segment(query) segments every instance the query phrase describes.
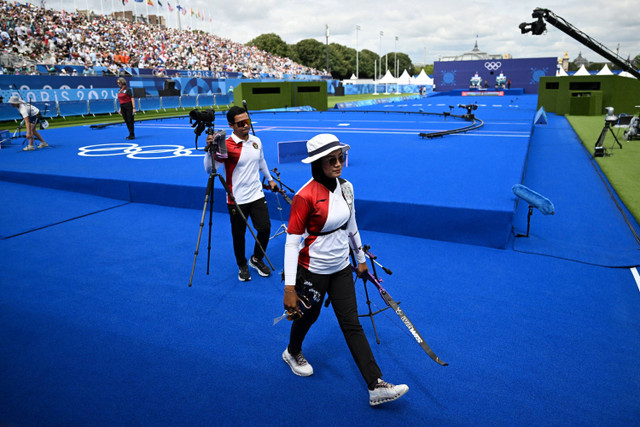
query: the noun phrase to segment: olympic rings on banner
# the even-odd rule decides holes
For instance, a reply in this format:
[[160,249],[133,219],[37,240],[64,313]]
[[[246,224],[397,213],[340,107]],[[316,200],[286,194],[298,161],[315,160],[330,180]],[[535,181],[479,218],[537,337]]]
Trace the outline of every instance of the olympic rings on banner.
[[141,146],[135,143],[108,143],[79,147],[78,156],[93,157],[118,156],[123,155],[131,159],[142,159],[147,160],[164,159],[180,157],[200,157],[204,154],[194,154],[192,150],[180,145],[159,145]]
[[500,68],[501,66],[501,62],[485,62],[485,64],[484,65],[487,70],[494,71]]

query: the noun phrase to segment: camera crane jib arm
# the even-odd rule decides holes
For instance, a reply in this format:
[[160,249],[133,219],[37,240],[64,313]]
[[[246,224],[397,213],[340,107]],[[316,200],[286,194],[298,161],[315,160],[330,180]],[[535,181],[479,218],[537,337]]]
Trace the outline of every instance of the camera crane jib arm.
[[542,8],[535,8],[531,16],[538,20],[531,23],[523,23],[519,25],[522,34],[530,32],[534,35],[541,35],[546,29],[543,19],[563,32],[591,49],[614,64],[633,75],[640,80],[640,73],[636,67],[634,67],[632,62],[625,60],[615,53],[577,28],[561,17],[553,13],[551,10]]

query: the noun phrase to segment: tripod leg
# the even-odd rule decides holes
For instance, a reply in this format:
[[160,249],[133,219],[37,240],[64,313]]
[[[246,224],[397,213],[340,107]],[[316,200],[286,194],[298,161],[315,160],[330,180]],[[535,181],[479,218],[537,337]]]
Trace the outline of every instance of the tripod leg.
[[363,317],[365,316],[370,317],[376,339],[376,344],[380,344],[379,336],[378,336],[376,327],[374,319],[374,314],[371,309],[371,302],[369,297],[368,290],[366,284],[367,283],[363,281],[364,288],[366,297],[366,301],[368,308],[368,314],[365,314],[358,317]]
[[245,223],[247,227],[251,233],[258,246],[264,255],[264,256],[272,270],[272,271],[276,271],[272,264],[266,253],[264,248],[258,239],[252,227],[250,226],[246,217],[238,205],[235,198],[221,175],[220,174],[216,174],[221,182],[230,199],[236,207],[238,212]]
[[603,146],[608,126],[606,123],[605,126],[602,130],[600,135],[596,143],[594,148],[595,152],[602,151],[600,155],[601,157],[604,153],[604,146]]
[[208,195],[210,200],[209,209],[209,223],[208,244],[207,267],[206,274],[209,275],[211,247],[212,222],[213,206],[213,188],[214,186],[212,182]]
[[[609,127],[609,129],[615,141],[622,150],[622,146],[617,137],[615,133],[611,127]],[[613,149],[613,144],[612,147]]]
[[209,199],[210,188],[214,187],[213,186],[213,173],[209,178],[208,184],[207,185],[207,189],[205,197],[203,210],[199,228],[199,230],[196,247],[195,251],[193,264],[190,278],[188,286],[191,287],[195,269],[196,262],[198,254],[198,250],[200,245],[201,237],[205,219],[207,206]]

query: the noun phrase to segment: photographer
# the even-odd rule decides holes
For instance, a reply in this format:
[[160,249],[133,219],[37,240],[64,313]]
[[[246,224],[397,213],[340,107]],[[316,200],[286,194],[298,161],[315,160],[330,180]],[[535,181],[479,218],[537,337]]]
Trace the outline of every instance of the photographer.
[[34,137],[38,139],[40,143],[37,148],[43,148],[49,146],[44,140],[36,129],[36,125],[41,121],[41,115],[39,109],[32,105],[26,103],[17,96],[13,95],[9,99],[8,103],[12,106],[18,109],[20,114],[23,118],[26,126],[28,145],[22,149],[25,151],[35,151],[34,141]]
[[[264,254],[260,248],[259,242],[266,251],[269,240],[271,226],[267,204],[260,179],[259,170],[268,181],[271,190],[277,189],[276,184],[270,174],[264,157],[262,144],[259,138],[250,134],[250,121],[247,111],[234,105],[227,113],[227,120],[233,131],[232,135],[225,141],[228,154],[226,159],[219,159],[214,157],[216,171],[223,163],[225,167],[225,179],[237,202],[236,207],[227,195],[227,201],[230,217],[235,257],[239,268],[239,273],[238,277],[240,281],[248,281],[252,279],[248,269],[245,253],[245,242],[246,224],[241,215],[236,212],[240,209],[246,218],[250,218],[257,232],[257,241],[254,247],[253,254],[248,261],[248,265],[256,269],[261,276],[268,277],[272,273],[263,260]],[[206,172],[210,174],[213,169],[211,155],[214,139],[214,135],[208,135],[204,164]]]

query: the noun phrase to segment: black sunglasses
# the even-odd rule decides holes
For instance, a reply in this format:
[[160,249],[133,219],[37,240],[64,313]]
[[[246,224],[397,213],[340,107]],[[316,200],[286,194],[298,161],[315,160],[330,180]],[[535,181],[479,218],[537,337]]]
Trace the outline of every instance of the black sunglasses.
[[346,153],[343,153],[336,157],[326,157],[324,158],[331,167],[336,166],[339,160],[340,164],[344,164],[346,159]]
[[236,127],[244,127],[248,125],[250,126],[251,124],[251,120],[249,119],[243,119],[245,120],[241,120],[234,123]]

